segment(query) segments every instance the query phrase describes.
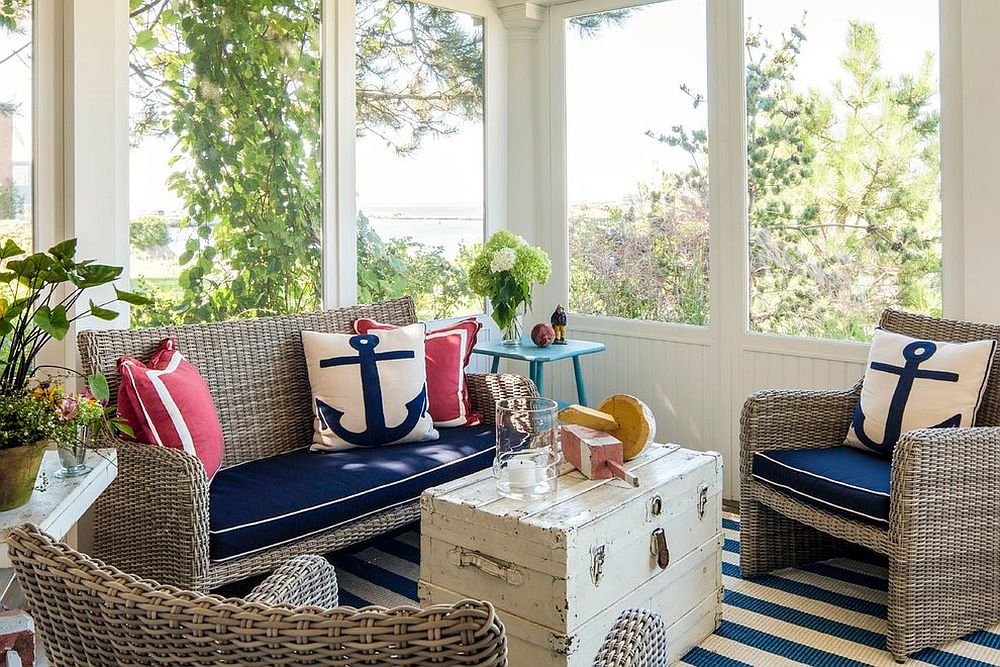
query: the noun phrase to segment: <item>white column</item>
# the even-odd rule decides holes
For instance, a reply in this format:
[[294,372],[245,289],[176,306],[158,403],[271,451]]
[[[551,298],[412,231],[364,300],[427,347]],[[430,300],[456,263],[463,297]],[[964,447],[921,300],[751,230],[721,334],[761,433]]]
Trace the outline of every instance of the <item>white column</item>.
[[507,229],[544,248],[554,261],[553,277],[548,286],[535,288],[533,309],[523,318],[526,333],[536,321],[547,321],[556,301],[563,299],[558,288],[566,251],[552,246],[550,235],[542,227],[550,196],[544,185],[548,179],[548,147],[542,139],[548,135],[540,129],[548,123],[546,98],[543,94],[543,82],[547,82],[545,43],[540,38],[540,30],[547,16],[547,9],[531,2],[505,5],[502,0],[498,11],[507,33],[507,181],[506,185]]
[[507,125],[507,229],[522,236],[530,242],[537,243],[538,199],[537,195],[538,161],[536,156],[538,131],[537,122],[538,94],[538,38],[544,15],[545,9],[531,2],[499,6],[499,14],[506,28],[508,72]]
[[[997,84],[996,66],[1000,59],[1000,42],[995,38],[1000,24],[1000,3],[983,0],[964,0],[960,6],[961,52],[961,151],[962,204],[960,212],[962,228],[956,239],[964,250],[963,257],[959,258],[946,250],[946,279],[957,273],[964,288],[960,294],[965,309],[959,316],[973,321],[1000,322],[1000,264],[997,260],[1000,255],[1000,187],[1000,116],[996,111],[1000,104],[1000,88]],[[948,260],[963,261],[962,271],[949,272]],[[945,109],[943,121],[945,132],[951,117]],[[955,83],[943,81],[943,86]]]
[[[125,271],[119,285],[127,290],[128,242],[128,0],[37,0],[35,10],[35,102],[37,126],[35,140],[35,248],[42,251],[67,238],[78,238],[77,258],[123,267]],[[113,323],[90,318],[77,322],[63,341],[52,341],[42,352],[39,363],[77,367],[76,331],[85,328],[128,327],[128,309],[123,303],[115,308],[122,314]],[[90,294],[96,300],[106,300],[114,293],[109,285]]]
[[[64,218],[62,238],[78,238],[77,259],[92,259],[101,263],[124,267],[126,277],[121,286],[127,289],[129,248],[128,227],[128,12],[128,0],[71,0],[65,4],[64,27],[64,180],[63,184]],[[80,321],[80,328],[127,327],[129,322],[128,310],[122,305],[116,305],[121,315],[115,322]],[[105,299],[114,292],[108,287],[94,291],[93,299]]]

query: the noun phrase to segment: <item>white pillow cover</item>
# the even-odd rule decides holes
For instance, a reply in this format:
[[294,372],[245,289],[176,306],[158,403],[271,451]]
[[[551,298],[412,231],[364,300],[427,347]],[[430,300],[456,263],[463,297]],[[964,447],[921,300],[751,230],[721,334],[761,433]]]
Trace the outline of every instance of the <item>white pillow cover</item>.
[[359,334],[336,334],[302,331],[302,338],[311,388],[314,419],[313,451],[332,451],[438,439],[438,435],[428,411],[423,324],[416,324],[396,329]]
[[986,340],[960,344],[917,339],[876,328],[865,372],[861,397],[846,439],[846,444],[867,451],[889,455],[901,435],[914,429],[936,427],[970,427],[981,402],[995,353],[996,341]]

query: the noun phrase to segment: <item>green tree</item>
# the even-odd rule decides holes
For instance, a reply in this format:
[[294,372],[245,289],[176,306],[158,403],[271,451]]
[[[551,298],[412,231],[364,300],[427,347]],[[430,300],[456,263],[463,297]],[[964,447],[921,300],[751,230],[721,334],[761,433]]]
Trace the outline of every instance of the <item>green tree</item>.
[[[803,24],[793,26],[775,42],[757,27],[746,36],[747,133],[751,326],[758,331],[836,338],[867,339],[882,308],[893,306],[940,315],[941,277],[939,128],[933,56],[924,53],[916,71],[892,78],[882,70],[877,32],[871,24],[850,23],[839,76],[831,92],[804,89],[796,81],[798,57],[807,44]],[[593,312],[701,324],[708,316],[708,224],[677,226],[676,221],[707,220],[708,143],[706,130],[674,126],[668,134],[647,134],[664,145],[685,151],[691,159],[688,171],[661,174],[657,186],[645,185],[626,212],[617,207],[585,212],[571,225],[573,300]],[[704,99],[681,85],[697,107]]]
[[806,36],[796,27],[775,46],[757,32],[751,33],[747,48],[757,47],[748,65],[748,128],[750,233],[751,326],[759,331],[838,338],[867,339],[882,308],[893,306],[940,315],[941,240],[939,186],[939,116],[934,104],[937,91],[932,54],[923,54],[916,71],[891,78],[882,68],[878,35],[873,25],[852,21],[846,36],[840,76],[830,93],[799,89],[795,83],[795,67]]
[[143,251],[150,251],[168,245],[170,241],[169,225],[163,216],[150,215],[135,218],[130,221],[129,234],[131,246]]
[[[169,310],[173,321],[194,321],[306,310],[319,307],[321,222],[319,2],[315,0],[243,0],[221,3],[204,0],[132,0],[132,96],[143,101],[141,112],[133,116],[133,135],[170,134],[179,141],[170,186],[187,207],[182,227],[194,231],[181,258],[183,298]],[[461,119],[481,116],[483,102],[482,39],[459,26],[453,12],[417,3],[365,0],[359,4],[357,86],[358,133],[379,136],[403,155],[416,151],[425,137],[451,133]],[[405,271],[398,261],[384,261],[385,256],[359,256],[360,297],[388,296],[423,289],[448,301],[453,290],[427,286],[426,276]],[[455,270],[440,253],[407,240],[415,264],[453,278]],[[358,252],[378,251],[384,245],[361,217]]]

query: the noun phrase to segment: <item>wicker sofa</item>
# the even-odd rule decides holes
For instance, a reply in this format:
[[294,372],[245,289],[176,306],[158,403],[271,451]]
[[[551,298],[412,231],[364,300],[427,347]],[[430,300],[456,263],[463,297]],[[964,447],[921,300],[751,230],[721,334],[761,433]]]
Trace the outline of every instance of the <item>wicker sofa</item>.
[[[117,441],[119,476],[95,504],[94,555],[100,559],[162,583],[204,592],[229,582],[270,571],[289,558],[304,553],[327,553],[418,520],[420,491],[489,465],[495,399],[538,394],[531,381],[516,375],[469,374],[468,382],[473,408],[483,413],[485,424],[478,429],[446,429],[434,452],[417,457],[428,469],[376,493],[365,480],[390,473],[393,462],[363,457],[351,452],[321,455],[306,452],[312,436],[311,400],[300,331],[350,332],[353,321],[361,316],[400,326],[417,322],[412,298],[402,299],[308,314],[175,327],[81,332],[77,339],[85,372],[101,371],[108,377],[113,398],[120,382],[115,363],[123,354],[145,360],[165,337],[175,337],[183,353],[199,368],[215,399],[223,431],[225,451],[222,468],[209,485],[200,460],[182,451]],[[343,486],[336,498],[319,497],[309,505],[294,495],[307,487],[318,493],[327,493],[330,479]],[[451,452],[448,466],[428,467],[441,452]],[[396,445],[392,457],[414,451],[407,445]]]
[[[339,607],[335,569],[321,556],[300,556],[285,563],[243,600],[181,590],[127,574],[55,541],[31,525],[14,528],[8,539],[10,554],[52,667],[165,665],[198,666],[248,664],[394,667],[398,665],[481,666],[507,666],[506,632],[490,603],[468,600],[421,609],[414,607]],[[626,610],[611,630],[593,665],[597,667],[661,667],[666,664],[666,632],[660,617],[642,610]]]
[[[889,557],[887,648],[900,663],[915,651],[980,630],[1000,620],[1000,363],[994,363],[973,428],[920,429],[902,435],[883,473],[889,486],[888,511],[884,525],[855,519],[804,501],[758,480],[753,474],[756,453],[779,450],[818,450],[843,443],[860,395],[861,383],[845,391],[765,391],[749,397],[742,411],[740,468],[741,500],[741,574],[745,577],[850,553],[861,546]],[[881,316],[881,328],[913,337],[958,342],[1000,338],[1000,326],[952,321],[888,310]]]

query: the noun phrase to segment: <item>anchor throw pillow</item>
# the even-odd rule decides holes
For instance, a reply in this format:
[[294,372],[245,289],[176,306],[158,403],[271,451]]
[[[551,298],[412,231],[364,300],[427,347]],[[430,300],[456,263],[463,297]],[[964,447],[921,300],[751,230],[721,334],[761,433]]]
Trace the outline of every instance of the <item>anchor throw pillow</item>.
[[130,357],[121,357],[116,361],[121,380],[117,400],[118,413],[129,425],[133,431],[135,440],[143,443],[182,450],[197,457],[204,465],[207,477],[211,479],[220,467],[223,457],[223,435],[213,398],[208,387],[196,367],[184,358],[173,339],[164,339],[147,363]]
[[409,442],[436,440],[438,436],[429,413],[425,362],[424,325],[416,324],[396,329],[370,332],[366,334],[337,334],[303,331],[302,339],[311,388],[314,419],[313,451],[334,451]]
[[902,434],[915,429],[942,427],[968,427],[972,425],[981,402],[994,357],[997,341],[985,340],[961,344],[917,339],[876,328],[863,381],[862,393],[845,444],[864,450],[889,455]]
[[[435,427],[441,428],[479,425],[482,420],[481,414],[473,411],[467,386],[465,370],[468,365],[482,324],[474,318],[468,318],[439,328],[426,331],[425,354],[429,408]],[[355,320],[354,327],[357,332],[363,334],[373,331],[396,329],[394,325],[385,324],[366,318]]]

